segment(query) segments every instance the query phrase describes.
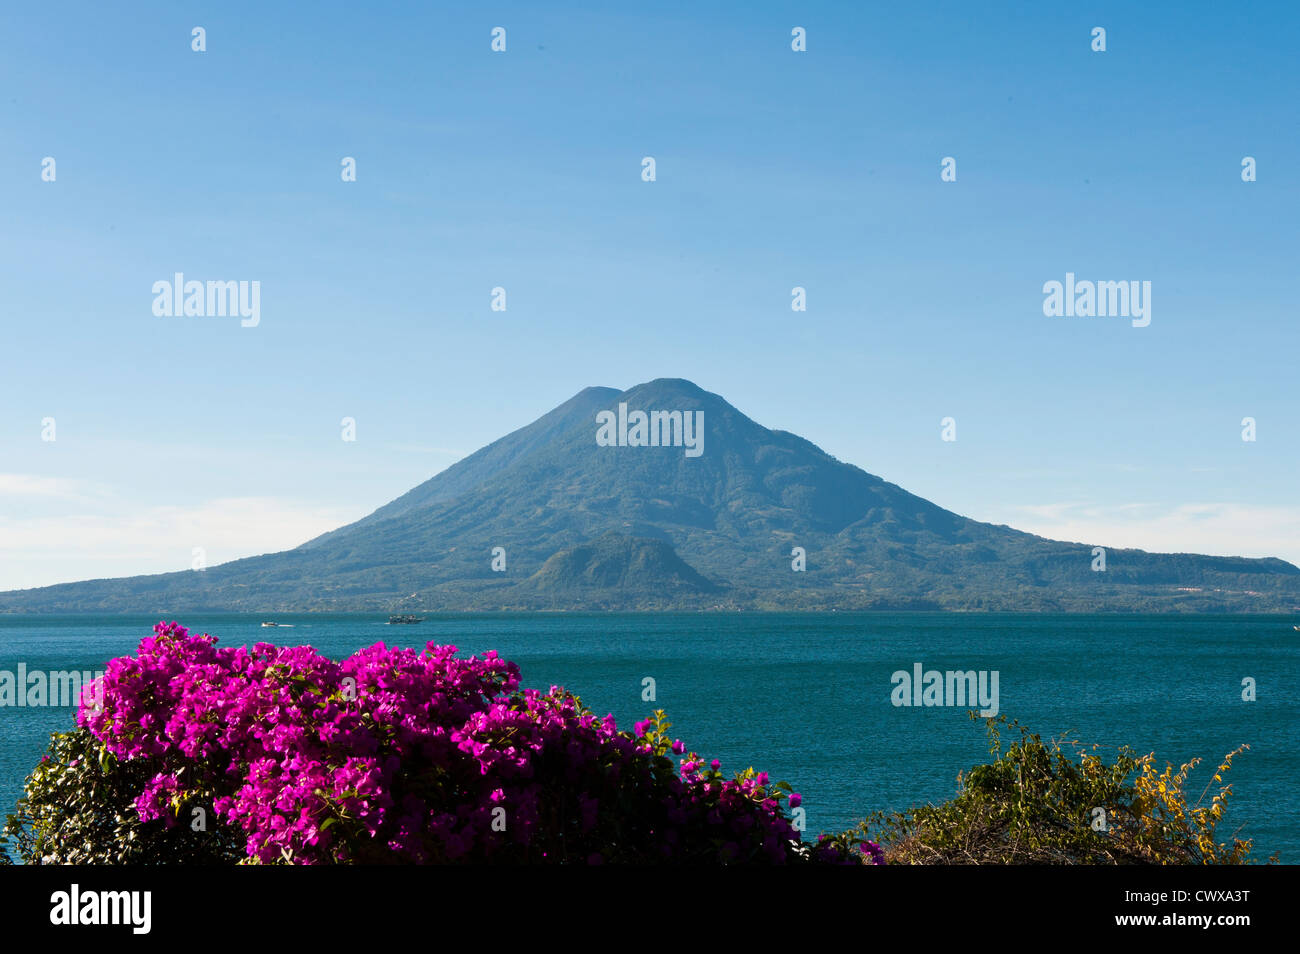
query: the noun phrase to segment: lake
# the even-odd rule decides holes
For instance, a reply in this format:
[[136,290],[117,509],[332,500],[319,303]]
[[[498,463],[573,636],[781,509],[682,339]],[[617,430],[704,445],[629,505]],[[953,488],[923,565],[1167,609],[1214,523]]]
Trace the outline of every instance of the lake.
[[[210,632],[224,644],[308,644],[336,659],[378,641],[399,645],[455,644],[464,655],[494,649],[519,664],[524,686],[565,685],[599,714],[613,713],[622,729],[658,708],[666,709],[675,736],[728,771],[752,765],[789,782],[804,796],[809,833],[850,827],[869,812],[951,798],[957,773],[988,757],[983,724],[969,721],[965,707],[904,707],[891,704],[892,673],[914,669],[997,671],[999,710],[1041,734],[1154,752],[1162,763],[1204,758],[1187,787],[1199,795],[1224,753],[1249,742],[1228,776],[1234,791],[1220,841],[1238,827],[1256,842],[1252,857],[1260,862],[1277,850],[1286,864],[1300,860],[1300,804],[1294,768],[1300,733],[1296,704],[1300,683],[1300,639],[1289,618],[1257,616],[1127,616],[889,613],[761,614],[508,614],[440,615],[411,626],[389,626],[378,616],[285,615],[274,618],[294,628],[260,628],[262,617],[194,614],[179,621],[195,632]],[[111,657],[132,653],[157,619],[142,617],[0,617],[0,670],[99,670]],[[0,708],[0,811],[9,812],[51,732],[73,726],[71,708]],[[1242,680],[1250,676],[1257,684],[1257,701],[1242,701]],[[654,679],[656,702],[642,702],[644,678]]]

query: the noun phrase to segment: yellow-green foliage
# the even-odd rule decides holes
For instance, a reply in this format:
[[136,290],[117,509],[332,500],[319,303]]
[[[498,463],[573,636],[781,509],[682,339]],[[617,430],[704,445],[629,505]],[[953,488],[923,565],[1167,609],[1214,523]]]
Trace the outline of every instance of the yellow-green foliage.
[[[1142,758],[1134,785],[1134,794],[1130,802],[1135,843],[1150,853],[1153,860],[1164,863],[1239,864],[1246,862],[1251,849],[1251,841],[1232,838],[1231,846],[1217,842],[1216,827],[1223,818],[1232,786],[1223,782],[1223,776],[1230,768],[1234,757],[1250,747],[1244,744],[1226,756],[1195,803],[1188,806],[1185,790],[1188,775],[1202,761],[1198,757],[1181,766],[1176,774],[1168,764],[1162,772],[1158,772],[1152,754]],[[1221,785],[1208,806],[1201,804],[1215,782]]]
[[[1189,806],[1185,790],[1187,779],[1200,760],[1159,771],[1153,754],[1138,756],[1131,748],[1121,748],[1108,759],[1099,754],[1102,746],[1081,746],[1077,740],[1043,740],[1006,716],[986,720],[993,761],[958,776],[958,793],[952,801],[874,817],[863,828],[878,829],[890,864],[1245,864],[1252,842],[1233,838],[1221,844],[1215,829],[1223,818],[1231,788],[1222,778],[1244,746],[1227,755],[1198,801]],[[998,725],[1018,731],[1019,737],[1004,748]],[[1207,805],[1201,804],[1215,782],[1222,786]]]

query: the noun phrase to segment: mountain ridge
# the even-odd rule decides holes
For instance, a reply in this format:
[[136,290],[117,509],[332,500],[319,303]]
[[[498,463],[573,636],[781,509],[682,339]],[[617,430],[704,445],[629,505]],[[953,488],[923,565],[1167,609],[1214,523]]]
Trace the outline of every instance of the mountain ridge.
[[[1092,571],[1092,545],[1052,540],[961,516],[830,454],[793,432],[765,428],[712,392],[684,379],[660,378],[626,389],[587,387],[548,413],[489,444],[360,519],[287,550],[193,571],[81,582],[0,594],[0,612],[340,611],[550,609],[856,609],[913,607],[957,610],[1287,612],[1300,607],[1300,568],[1276,558],[1219,557],[1107,548],[1107,570]],[[692,458],[684,446],[599,446],[597,415],[626,405],[629,420],[639,411],[703,412],[702,453]],[[804,548],[806,569],[796,573],[794,547]],[[496,549],[504,551],[503,569],[492,569]]]

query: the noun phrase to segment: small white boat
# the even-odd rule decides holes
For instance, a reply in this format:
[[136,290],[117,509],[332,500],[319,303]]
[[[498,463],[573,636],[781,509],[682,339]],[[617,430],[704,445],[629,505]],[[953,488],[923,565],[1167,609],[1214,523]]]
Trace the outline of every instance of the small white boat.
[[276,627],[280,625],[275,622],[262,622],[261,625],[262,628],[267,628]]
[[1300,632],[1300,625],[1296,625],[1292,627],[1295,631]]

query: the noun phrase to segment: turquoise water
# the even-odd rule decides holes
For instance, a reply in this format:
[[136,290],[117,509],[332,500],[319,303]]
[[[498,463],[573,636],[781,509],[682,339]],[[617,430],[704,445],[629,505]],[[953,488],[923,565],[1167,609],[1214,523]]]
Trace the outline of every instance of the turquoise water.
[[[733,770],[754,764],[802,793],[810,832],[848,828],[867,812],[950,798],[957,773],[986,758],[984,727],[967,719],[965,708],[894,707],[891,674],[922,662],[926,669],[998,670],[1001,711],[1046,737],[1063,734],[1111,746],[1125,744],[1176,764],[1203,756],[1190,786],[1199,794],[1222,755],[1242,743],[1250,744],[1229,775],[1235,791],[1222,836],[1242,825],[1241,837],[1254,837],[1257,861],[1278,850],[1284,863],[1300,861],[1300,799],[1295,766],[1300,737],[1300,636],[1280,617],[1050,616],[892,613],[830,614],[535,614],[438,616],[413,626],[388,626],[374,617],[281,616],[295,628],[261,629],[260,618],[196,614],[180,621],[196,632],[211,632],[224,644],[305,643],[336,659],[377,641],[419,646],[430,640],[457,645],[464,654],[494,649],[520,664],[525,686],[565,685],[599,713],[613,712],[622,728],[662,707],[687,745]],[[0,617],[0,670],[102,669],[108,658],[132,652],[156,620],[143,618]],[[0,708],[0,806],[9,811],[50,732],[73,725],[70,708]],[[1243,677],[1256,679],[1258,701],[1241,701]],[[657,702],[642,702],[642,679],[656,680]]]

